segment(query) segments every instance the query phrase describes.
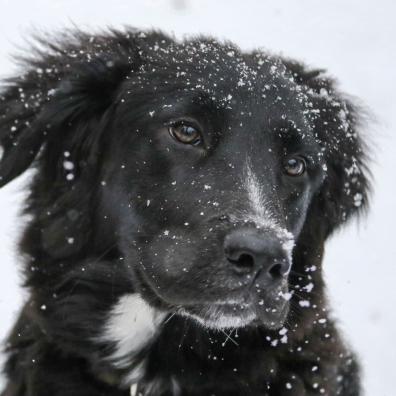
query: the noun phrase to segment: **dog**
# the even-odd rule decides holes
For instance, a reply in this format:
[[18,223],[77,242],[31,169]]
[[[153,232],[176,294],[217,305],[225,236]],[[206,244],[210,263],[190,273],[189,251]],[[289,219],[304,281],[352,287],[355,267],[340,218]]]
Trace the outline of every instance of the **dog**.
[[71,30],[58,35],[37,37],[29,53],[18,58],[22,71],[16,76],[3,81],[0,99],[0,139],[3,151],[0,167],[1,187],[29,168],[34,168],[24,211],[28,221],[19,246],[24,262],[24,283],[29,297],[5,345],[7,382],[2,396],[152,396],[179,395],[360,396],[359,364],[338,333],[326,301],[321,265],[327,238],[368,207],[369,177],[361,111],[323,70],[313,70],[299,62],[261,51],[243,52],[236,45],[204,36],[181,41],[158,31],[142,31],[128,28],[92,34]]

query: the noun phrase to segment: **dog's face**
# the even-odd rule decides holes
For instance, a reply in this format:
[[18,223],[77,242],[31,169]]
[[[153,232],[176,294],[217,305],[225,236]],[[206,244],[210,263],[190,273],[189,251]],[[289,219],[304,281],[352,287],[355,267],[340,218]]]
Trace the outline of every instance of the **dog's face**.
[[192,47],[167,49],[166,60],[176,54],[173,65],[167,69],[165,60],[155,58],[155,66],[147,66],[125,84],[120,95],[121,105],[118,109],[112,126],[104,176],[103,205],[112,208],[126,264],[130,268],[137,290],[153,302],[178,313],[191,316],[208,327],[239,327],[256,322],[271,328],[282,326],[288,311],[288,275],[293,264],[293,249],[305,222],[310,204],[324,177],[325,162],[320,143],[313,130],[307,98],[279,61],[259,56],[242,56],[234,54],[230,48],[209,45],[195,53]]
[[[151,305],[163,310],[193,317],[205,326],[214,328],[237,327],[260,324],[268,328],[280,328],[287,317],[290,297],[289,276],[294,264],[294,256],[304,243],[322,243],[331,231],[354,212],[365,197],[366,180],[362,175],[360,145],[354,129],[353,109],[334,93],[330,82],[304,70],[298,65],[258,53],[243,55],[234,47],[204,40],[180,44],[153,36],[149,41],[141,40],[139,52],[134,47],[132,60],[126,56],[124,49],[97,67],[80,60],[77,77],[68,78],[60,84],[39,127],[50,119],[54,130],[59,123],[68,130],[63,145],[59,139],[48,142],[44,162],[57,155],[56,161],[63,164],[62,171],[52,176],[78,193],[80,180],[94,185],[90,191],[94,206],[95,227],[105,245],[116,244],[123,259],[121,263],[135,290]],[[94,150],[100,150],[100,160],[93,165],[96,171],[92,179],[83,176],[92,161]],[[38,145],[15,171],[3,170],[5,181],[23,170]],[[318,235],[318,240],[301,240],[304,230],[306,235]],[[79,118],[89,127],[78,133]],[[70,112],[64,116],[58,116],[61,105]],[[96,144],[87,148],[90,139]],[[86,138],[96,133],[100,137]]]

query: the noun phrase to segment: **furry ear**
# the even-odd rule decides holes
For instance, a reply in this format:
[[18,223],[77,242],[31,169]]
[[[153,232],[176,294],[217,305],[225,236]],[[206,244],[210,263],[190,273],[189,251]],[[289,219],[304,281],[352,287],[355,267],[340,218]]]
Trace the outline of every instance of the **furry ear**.
[[284,61],[287,68],[291,73],[295,81],[300,84],[308,98],[309,114],[316,136],[321,146],[325,160],[325,168],[326,176],[315,202],[319,215],[323,217],[325,237],[350,218],[367,208],[369,189],[369,174],[367,166],[367,149],[363,139],[362,126],[364,118],[363,111],[356,106],[352,102],[337,91],[335,82],[324,74],[324,70],[309,70],[302,64],[290,61]]
[[36,45],[32,50],[32,56],[19,58],[23,68],[23,75],[5,80],[0,96],[0,141],[3,151],[0,166],[0,186],[4,185],[25,171],[31,164],[42,147],[51,139],[61,139],[70,124],[83,123],[93,118],[99,118],[112,103],[119,85],[132,69],[139,66],[139,57],[134,40],[127,35],[115,32],[110,35],[92,37],[81,32],[65,34],[60,42],[48,39],[36,38]]

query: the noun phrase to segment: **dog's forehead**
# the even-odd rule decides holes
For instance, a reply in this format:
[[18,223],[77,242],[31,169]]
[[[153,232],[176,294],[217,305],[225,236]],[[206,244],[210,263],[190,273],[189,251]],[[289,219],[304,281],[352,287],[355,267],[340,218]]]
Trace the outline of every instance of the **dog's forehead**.
[[177,88],[179,92],[203,92],[221,106],[227,106],[239,99],[239,105],[242,99],[249,99],[249,103],[270,101],[280,107],[290,108],[291,103],[304,103],[308,99],[299,85],[295,83],[292,75],[287,69],[281,59],[262,52],[244,53],[231,44],[226,44],[211,40],[198,40],[181,43],[165,43],[157,42],[149,46],[144,58],[137,81],[142,86],[157,84],[156,89],[164,90],[167,88],[173,91]]

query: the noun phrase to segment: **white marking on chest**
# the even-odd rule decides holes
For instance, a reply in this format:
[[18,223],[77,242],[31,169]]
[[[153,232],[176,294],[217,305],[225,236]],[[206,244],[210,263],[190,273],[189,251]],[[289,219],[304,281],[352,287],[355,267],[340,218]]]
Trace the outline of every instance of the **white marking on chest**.
[[137,384],[135,383],[136,384],[132,384],[130,388],[130,396],[136,396],[137,394]]
[[153,339],[160,325],[166,314],[152,307],[147,303],[137,294],[129,294],[121,297],[117,303],[112,309],[105,325],[104,332],[100,338],[104,341],[116,343],[116,349],[108,359],[118,368],[123,368],[128,367],[135,355]]

